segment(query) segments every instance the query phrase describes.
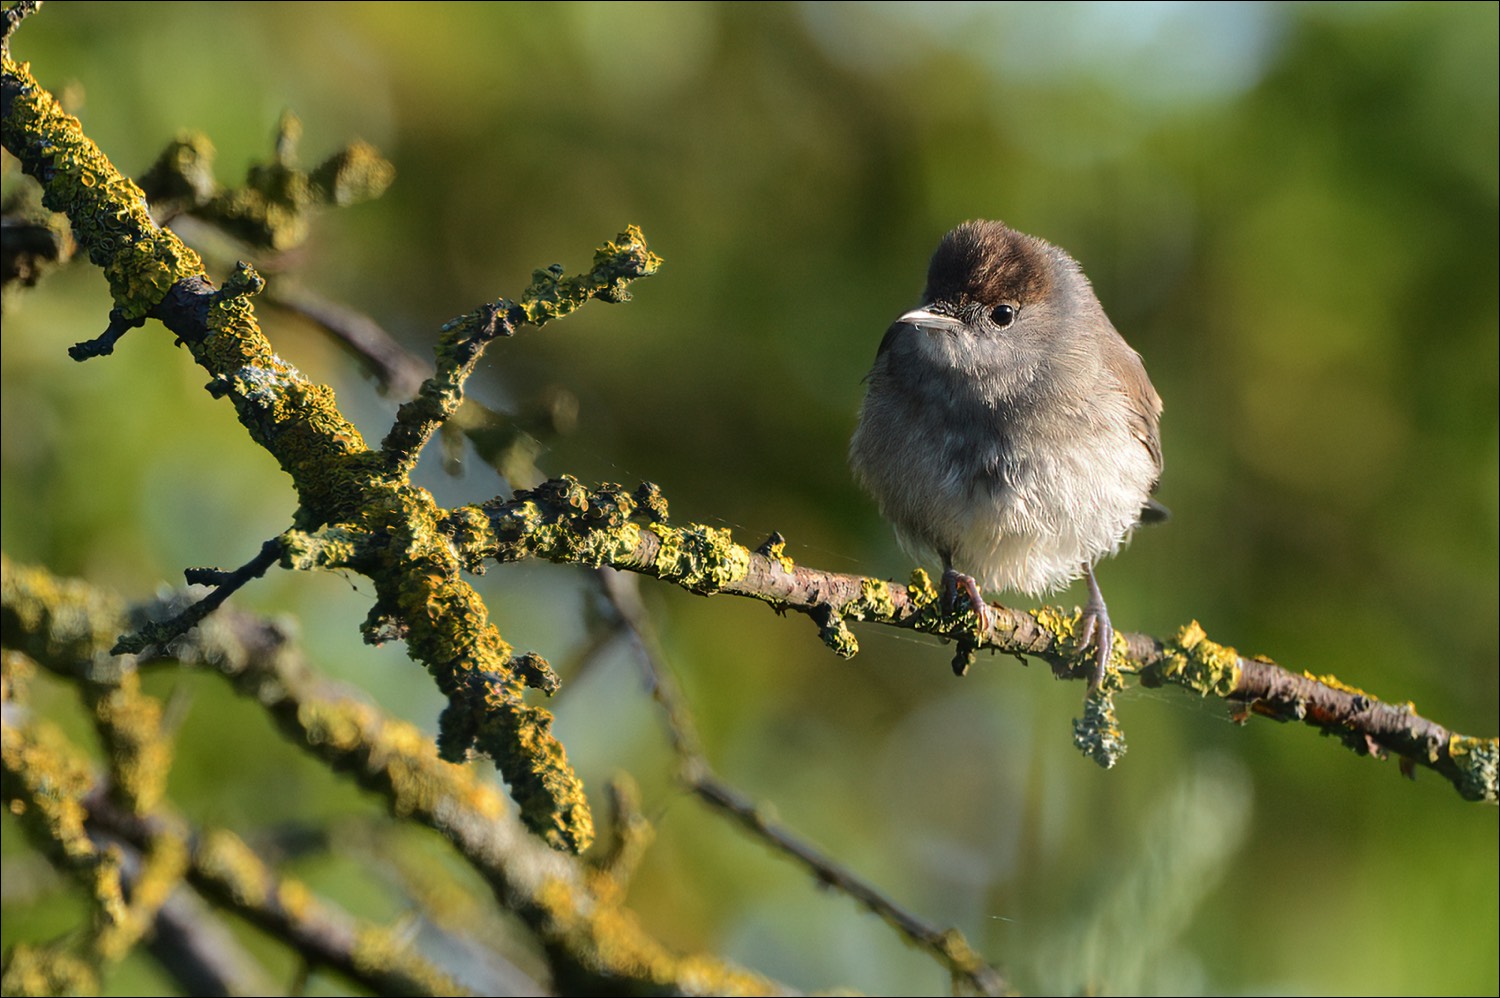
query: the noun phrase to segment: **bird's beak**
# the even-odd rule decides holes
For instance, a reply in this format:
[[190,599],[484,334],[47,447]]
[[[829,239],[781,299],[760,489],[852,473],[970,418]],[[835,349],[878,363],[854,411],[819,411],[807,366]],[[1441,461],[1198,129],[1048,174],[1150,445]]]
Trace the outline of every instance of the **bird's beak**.
[[960,320],[932,312],[925,308],[918,308],[908,311],[897,318],[893,324],[910,326],[929,334],[946,333],[957,333],[965,326]]

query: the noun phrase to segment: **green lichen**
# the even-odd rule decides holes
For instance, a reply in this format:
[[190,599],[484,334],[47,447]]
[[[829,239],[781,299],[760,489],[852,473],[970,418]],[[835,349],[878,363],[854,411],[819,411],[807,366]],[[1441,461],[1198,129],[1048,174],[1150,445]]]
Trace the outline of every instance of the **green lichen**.
[[7,995],[90,995],[99,993],[99,977],[97,965],[74,950],[74,940],[65,940],[45,945],[17,944],[7,953],[3,976],[0,980],[0,992]]
[[46,722],[33,720],[19,725],[8,723],[0,728],[0,764],[3,768],[4,802],[31,839],[78,879],[90,893],[103,928],[121,923],[126,912],[121,880],[122,859],[117,848],[96,848],[84,826],[86,813],[82,798],[94,784],[87,761],[59,729]]
[[428,995],[466,995],[474,993],[452,978],[438,970],[412,951],[412,933],[405,927],[395,929],[365,925],[356,933],[351,955],[354,966],[363,979],[390,983],[394,993]]
[[290,530],[282,535],[281,567],[297,570],[335,570],[353,567],[363,563],[362,553],[367,543],[367,533],[349,525],[332,525],[317,531]]
[[1208,639],[1201,625],[1196,620],[1181,628],[1175,639],[1166,647],[1160,672],[1163,677],[1181,685],[1197,691],[1203,696],[1228,697],[1238,688],[1241,676],[1238,653],[1232,647],[1222,646]]
[[326,160],[312,171],[310,177],[313,187],[322,202],[343,207],[379,198],[394,180],[396,168],[373,147],[364,142],[353,142]]
[[234,833],[221,829],[214,829],[200,837],[194,856],[194,863],[201,873],[215,882],[231,897],[235,904],[252,908],[264,908],[271,899],[271,885],[265,868],[257,855]]
[[465,533],[462,538],[455,536],[455,543],[461,543],[463,560],[468,564],[499,553],[504,561],[531,556],[598,566],[629,560],[641,540],[641,526],[628,518],[634,513],[634,501],[616,486],[607,486],[593,494],[572,479],[565,478],[539,486],[537,490],[518,493],[519,502],[489,506],[504,511],[490,531],[467,530],[461,522],[455,525]]
[[481,507],[473,504],[449,510],[440,525],[441,531],[448,536],[454,545],[456,553],[465,571],[476,574],[484,574],[486,557],[495,550],[496,538],[492,523]]
[[441,719],[440,750],[446,759],[459,762],[474,747],[494,759],[507,780],[528,824],[556,848],[582,852],[592,840],[593,826],[581,783],[567,762],[565,750],[551,733],[551,714],[522,701],[522,678],[513,667],[511,646],[502,639],[479,596],[460,577],[460,564],[456,549],[443,529],[449,523],[428,492],[406,485],[372,495],[355,522],[363,536],[383,539],[369,554],[375,561],[368,569],[385,613],[402,622],[411,655],[424,664],[450,702]]
[[1074,743],[1081,751],[1103,768],[1110,769],[1118,762],[1127,749],[1126,740],[1117,718],[1112,693],[1102,688],[1090,692],[1085,701],[1083,718],[1074,720]]
[[132,670],[122,673],[115,682],[106,684],[90,683],[84,687],[84,697],[93,712],[96,725],[108,752],[112,781],[111,792],[133,813],[142,814],[151,812],[164,796],[173,758],[173,746],[162,726],[162,702],[141,692],[138,673]]
[[560,264],[534,271],[532,281],[518,302],[528,321],[539,327],[551,320],[566,316],[592,298],[610,302],[629,301],[628,285],[634,280],[655,274],[661,264],[661,258],[649,250],[639,227],[630,226],[613,241],[605,243],[596,250],[592,269],[587,273],[568,277]]
[[632,492],[632,497],[641,516],[651,523],[664,523],[669,521],[669,505],[664,495],[656,484],[651,482],[643,482]]
[[1497,791],[1497,784],[1500,780],[1500,739],[1452,735],[1448,745],[1448,754],[1458,769],[1462,779],[1456,781],[1459,792],[1465,799],[1493,803],[1500,802],[1500,795]]
[[0,126],[0,138],[21,163],[24,171],[41,182],[45,207],[68,216],[76,240],[107,278],[117,308],[123,317],[133,321],[147,316],[178,281],[202,273],[201,259],[174,235],[155,228],[142,189],[120,173],[84,133],[78,120],[62,110],[53,97],[30,76],[29,67],[4,57],[5,96],[10,109]]
[[212,198],[219,187],[213,173],[216,149],[210,138],[200,131],[184,131],[168,144],[150,168],[138,178],[139,185],[152,204],[176,212],[189,211]]
[[101,960],[112,963],[123,959],[154,926],[161,908],[182,882],[189,865],[189,852],[185,834],[165,820],[162,829],[149,835],[140,866],[132,884],[130,902],[124,917],[119,923],[105,927],[96,937],[94,947]]
[[143,693],[132,661],[103,654],[124,626],[123,608],[119,602],[80,582],[58,579],[44,570],[14,563],[0,554],[0,572],[7,640],[19,642],[34,661],[77,685],[104,744],[110,766],[110,788],[115,799],[136,814],[151,810],[162,798],[172,759],[171,743],[163,731],[161,702]]
[[584,542],[579,548],[581,563],[596,567],[626,559],[640,543],[641,529],[637,523],[627,522],[611,528],[589,531]]
[[215,150],[209,138],[198,133],[184,133],[171,142],[139,182],[153,203],[179,213],[189,213],[217,227],[248,246],[281,252],[305,242],[317,211],[325,205],[346,206],[379,197],[394,179],[394,167],[369,145],[359,142],[350,144],[308,173],[296,166],[296,149],[302,128],[296,116],[287,111],[279,123],[274,158],[251,167],[241,188],[224,189],[214,177]]
[[[697,525],[673,526],[658,518],[665,512],[664,503],[640,503],[641,488],[633,494],[611,483],[591,491],[569,475],[528,490],[518,491],[511,501],[493,501],[483,506],[493,525],[494,549],[486,553],[467,543],[463,557],[468,562],[486,554],[504,562],[534,556],[555,561],[596,565],[632,565],[701,593],[712,593],[745,579],[751,566],[750,550],[734,542],[730,530]],[[658,542],[649,565],[636,564],[648,529]]]

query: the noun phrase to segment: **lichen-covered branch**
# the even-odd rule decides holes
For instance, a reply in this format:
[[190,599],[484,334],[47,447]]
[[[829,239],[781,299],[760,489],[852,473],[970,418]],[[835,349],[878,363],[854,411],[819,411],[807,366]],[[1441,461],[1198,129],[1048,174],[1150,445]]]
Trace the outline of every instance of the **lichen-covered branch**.
[[[655,486],[644,485],[631,492],[613,484],[590,490],[567,476],[506,499],[456,510],[444,525],[467,564],[535,558],[620,569],[649,575],[697,593],[748,597],[811,617],[825,642],[844,658],[858,651],[848,620],[890,625],[957,640],[960,657],[969,658],[982,649],[1041,658],[1063,677],[1086,678],[1090,672],[1075,646],[1080,613],[1051,607],[1022,611],[992,604],[990,629],[980,632],[972,612],[944,616],[927,573],[916,569],[909,586],[795,564],[776,536],[753,551],[735,542],[727,529],[668,523],[665,500]],[[1297,675],[1268,660],[1247,657],[1212,641],[1194,621],[1167,641],[1143,634],[1118,633],[1105,691],[1120,688],[1122,674],[1135,674],[1145,686],[1170,684],[1240,705],[1242,711],[1285,721],[1298,721],[1335,737],[1359,754],[1396,754],[1409,764],[1437,771],[1467,799],[1496,803],[1500,739],[1463,736],[1417,714],[1411,705],[1390,705],[1328,676]],[[1108,697],[1089,700],[1083,724],[1096,724],[1095,738],[1119,739]]]
[[215,179],[213,167],[216,151],[208,136],[195,132],[184,133],[167,146],[150,169],[140,177],[139,184],[160,217],[189,214],[216,226],[249,247],[283,251],[301,245],[310,233],[312,217],[324,206],[347,206],[380,197],[394,179],[395,167],[362,141],[349,144],[309,172],[298,168],[296,154],[302,128],[296,115],[287,110],[278,123],[273,159],[251,166],[243,186],[227,190]]
[[[100,967],[121,960],[151,929],[162,906],[184,876],[223,904],[267,929],[316,961],[333,966],[381,994],[464,994],[457,984],[380,928],[363,925],[293,881],[277,877],[236,837],[225,830],[194,836],[183,822],[164,812],[137,814],[112,804],[93,784],[80,753],[55,727],[39,719],[4,725],[5,804],[25,817],[34,837],[66,868],[80,875],[100,908],[91,933],[41,946],[24,946],[11,953],[5,970],[6,994],[92,993],[97,990]],[[119,848],[94,848],[92,834],[102,831],[129,841],[143,853],[126,905],[120,887]],[[59,968],[66,968],[72,980],[58,980]]]
[[[251,300],[265,285],[251,267],[243,263],[220,290],[212,286],[197,255],[173,234],[154,224],[141,189],[119,172],[24,66],[5,58],[0,79],[0,139],[43,188],[42,204],[69,217],[78,243],[107,275],[115,302],[108,331],[76,354],[81,357],[105,354],[125,330],[155,317],[172,330],[210,377],[209,392],[230,400],[241,422],[289,475],[299,500],[293,528],[277,542],[284,568],[353,569],[374,580],[378,602],[365,633],[371,641],[401,637],[450,699],[439,742],[446,758],[461,759],[474,749],[496,759],[529,824],[557,848],[582,851],[592,839],[592,821],[580,782],[550,729],[551,715],[521,698],[528,680],[548,673],[539,656],[513,656],[435,525],[446,517],[429,493],[406,480],[422,445],[459,403],[464,382],[487,339],[524,323],[539,325],[568,313],[592,298],[625,300],[629,281],[653,272],[659,262],[634,228],[599,249],[589,273],[567,278],[559,266],[539,272],[518,305],[503,301],[451,323],[440,347],[437,373],[399,417],[382,452],[373,451],[339,410],[331,388],[310,382],[277,355],[258,326]],[[340,160],[320,182],[335,193],[351,184],[363,191],[380,178]],[[279,176],[287,180],[293,127],[286,119],[278,152]],[[135,651],[166,635],[158,630],[121,646]]]
[[[238,836],[222,828],[188,835],[185,828],[175,834],[190,851],[189,881],[205,895],[291,945],[313,963],[333,967],[379,994],[460,995],[472,993],[401,941],[400,931],[360,921],[322,898],[299,881],[279,875]],[[173,833],[172,824],[157,816],[142,818],[116,809],[102,798],[91,801],[90,823],[137,846]]]
[[522,325],[542,326],[554,319],[564,317],[593,298],[614,302],[629,300],[629,282],[655,273],[662,262],[647,246],[639,229],[633,226],[597,250],[589,273],[568,277],[560,266],[534,271],[532,283],[516,304],[502,298],[444,324],[437,349],[436,373],[423,384],[416,398],[401,406],[394,426],[383,443],[382,449],[394,473],[409,474],[420,452],[435,430],[456,413],[463,399],[463,386],[490,341],[511,335]]
[[[635,915],[621,904],[627,867],[596,867],[546,846],[528,832],[498,789],[471,769],[440,760],[428,736],[312,674],[294,646],[276,625],[226,608],[160,651],[161,657],[223,674],[250,701],[266,709],[295,744],[383,798],[394,813],[428,824],[446,837],[491,886],[500,902],[519,915],[546,947],[558,978],[585,992],[631,985],[634,990],[689,994],[789,994],[782,985],[711,956],[674,954],[643,929]],[[298,885],[276,879],[236,836],[219,832],[192,837],[190,880],[221,903],[236,908],[316,958],[332,962],[340,952],[362,961],[358,976],[377,988],[369,960],[411,956],[393,951],[379,928],[353,930]],[[5,562],[0,590],[1,639],[7,648],[43,649],[47,668],[79,685],[88,682],[85,664],[106,659],[113,633],[131,623],[119,601],[81,582],[58,580],[42,570]],[[88,843],[81,830],[91,781],[76,763],[59,818],[48,823],[80,831],[48,833],[50,841]],[[112,830],[135,842],[159,827],[157,817],[137,819],[121,808],[100,816]],[[404,990],[431,994],[434,980],[391,962],[378,972],[406,976],[381,980],[386,990],[406,979]],[[178,613],[182,598],[151,601],[129,612],[137,620]],[[52,774],[54,769],[16,765],[19,771]],[[7,725],[7,774],[9,770],[11,727]],[[335,964],[352,973],[351,962]]]

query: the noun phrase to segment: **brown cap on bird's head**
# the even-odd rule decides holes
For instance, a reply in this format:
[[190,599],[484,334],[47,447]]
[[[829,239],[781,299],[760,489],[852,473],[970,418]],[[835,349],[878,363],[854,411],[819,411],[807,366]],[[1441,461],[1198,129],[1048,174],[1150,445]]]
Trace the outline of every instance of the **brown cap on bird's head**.
[[997,221],[973,220],[962,223],[945,236],[932,256],[923,300],[927,303],[943,302],[955,305],[974,302],[992,305],[1007,300],[1032,301],[1045,296],[1051,287],[1055,248],[1041,239],[1018,232]]

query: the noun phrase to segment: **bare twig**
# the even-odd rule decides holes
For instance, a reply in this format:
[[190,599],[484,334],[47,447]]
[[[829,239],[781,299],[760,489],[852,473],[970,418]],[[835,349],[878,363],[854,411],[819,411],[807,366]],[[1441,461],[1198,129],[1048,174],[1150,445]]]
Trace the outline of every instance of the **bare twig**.
[[384,391],[399,399],[408,399],[416,396],[423,382],[434,374],[432,365],[409,351],[369,315],[294,283],[280,282],[266,295],[270,302],[315,323],[351,352],[376,378]]
[[752,834],[807,868],[818,882],[845,893],[944,964],[954,976],[980,995],[1001,995],[1009,991],[1003,975],[979,955],[957,929],[942,930],[914,914],[778,822],[768,817],[764,809],[716,775],[704,754],[689,713],[631,577],[606,567],[597,570],[601,588],[622,624],[630,632],[654,699],[660,705],[668,738],[678,758],[680,778],[691,791],[714,808],[732,817]]
[[115,345],[130,329],[139,327],[144,324],[144,317],[126,318],[117,307],[109,313],[109,323],[105,331],[93,339],[76,344],[68,349],[69,354],[76,362],[111,354]]
[[265,542],[256,556],[240,568],[230,571],[205,568],[187,569],[184,574],[189,584],[215,587],[212,592],[193,603],[168,620],[148,622],[140,631],[121,637],[110,651],[115,655],[139,653],[152,645],[166,644],[199,623],[220,606],[235,592],[253,579],[260,578],[279,558],[283,546],[278,536]]

